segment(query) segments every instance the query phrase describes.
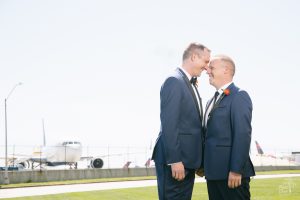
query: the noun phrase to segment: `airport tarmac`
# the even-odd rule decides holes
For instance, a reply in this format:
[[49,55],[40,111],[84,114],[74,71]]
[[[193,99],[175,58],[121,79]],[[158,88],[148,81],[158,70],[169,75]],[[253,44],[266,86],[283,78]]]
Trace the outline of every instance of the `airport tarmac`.
[[[64,193],[89,191],[100,190],[118,189],[127,188],[143,187],[152,186],[156,186],[157,183],[156,180],[144,180],[140,181],[133,181],[111,182],[98,183],[80,184],[67,185],[47,186],[32,187],[18,188],[4,189],[0,189],[0,198],[11,198],[16,197],[33,196],[44,195]],[[253,178],[255,179],[279,178],[300,177],[300,174],[279,174],[275,175],[258,175]],[[205,182],[205,179],[201,178],[196,178],[196,182]]]

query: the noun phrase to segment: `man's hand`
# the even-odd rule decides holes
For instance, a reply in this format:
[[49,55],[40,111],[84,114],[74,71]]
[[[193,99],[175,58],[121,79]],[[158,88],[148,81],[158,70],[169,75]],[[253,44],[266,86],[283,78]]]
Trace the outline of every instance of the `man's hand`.
[[172,176],[175,179],[179,181],[183,180],[185,177],[185,171],[184,166],[182,162],[177,162],[179,163],[175,163],[171,164]]
[[237,173],[231,172],[229,172],[228,181],[228,187],[233,189],[234,188],[235,188],[241,185],[241,183],[242,175]]

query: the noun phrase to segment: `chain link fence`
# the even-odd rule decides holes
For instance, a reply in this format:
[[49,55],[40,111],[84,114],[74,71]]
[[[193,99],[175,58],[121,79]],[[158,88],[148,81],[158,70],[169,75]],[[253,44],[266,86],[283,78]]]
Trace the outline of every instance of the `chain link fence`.
[[[119,146],[83,146],[79,143],[71,142],[66,142],[62,144],[44,147],[42,146],[18,145],[10,145],[7,147],[8,153],[8,165],[11,167],[17,167],[20,169],[73,169],[80,168],[78,169],[91,168],[103,168],[107,169],[114,168],[127,168],[150,167],[154,167],[154,163],[150,160],[152,151],[149,147]],[[258,154],[256,149],[251,149],[251,153],[250,156],[254,166],[295,166],[300,165],[300,153],[292,150],[284,149],[267,150],[266,152],[273,152],[271,153]],[[5,165],[5,146],[0,146],[1,157],[0,164],[1,170]]]
[[[19,145],[7,146],[8,155],[7,158],[9,167],[18,167],[24,169],[48,169],[77,168],[124,168],[147,167],[153,167],[154,165],[150,158],[153,150],[148,147],[117,146],[83,146],[79,143],[75,144],[75,142],[66,142],[66,143],[45,147],[41,146]],[[5,146],[0,146],[1,157],[0,164],[1,168],[5,166]]]

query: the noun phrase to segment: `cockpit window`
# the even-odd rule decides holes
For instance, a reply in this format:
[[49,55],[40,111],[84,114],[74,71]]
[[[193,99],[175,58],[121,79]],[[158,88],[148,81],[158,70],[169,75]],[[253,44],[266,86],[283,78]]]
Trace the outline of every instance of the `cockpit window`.
[[62,145],[64,146],[68,145],[75,144],[81,145],[81,143],[76,141],[66,141],[68,142],[63,142]]

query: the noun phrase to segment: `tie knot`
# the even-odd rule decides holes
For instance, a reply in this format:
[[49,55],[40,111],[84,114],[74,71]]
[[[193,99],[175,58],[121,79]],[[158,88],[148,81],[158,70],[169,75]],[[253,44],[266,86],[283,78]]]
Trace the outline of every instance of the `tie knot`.
[[194,85],[198,84],[197,83],[197,77],[193,77],[190,79],[190,83]]
[[219,95],[219,92],[217,90],[214,95],[214,97],[216,100]]
[[219,95],[219,92],[217,90],[214,95],[213,104],[214,106],[216,103],[217,99]]

